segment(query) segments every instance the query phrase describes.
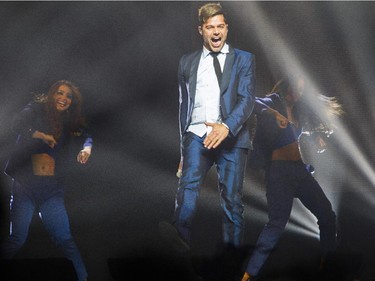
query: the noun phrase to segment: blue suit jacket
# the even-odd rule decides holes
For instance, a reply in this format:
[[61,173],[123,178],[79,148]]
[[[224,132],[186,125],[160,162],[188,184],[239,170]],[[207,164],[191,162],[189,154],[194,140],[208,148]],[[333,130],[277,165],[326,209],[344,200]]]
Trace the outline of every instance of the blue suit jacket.
[[[221,89],[220,106],[221,117],[223,122],[229,127],[230,131],[229,136],[221,145],[229,145],[233,147],[248,148],[251,146],[249,129],[247,125],[247,121],[252,112],[255,101],[255,57],[251,53],[229,47],[229,52],[226,57],[220,89]],[[194,106],[196,90],[197,72],[202,50],[183,56],[180,60],[178,73],[179,89],[179,119],[181,143],[184,135],[191,121],[191,117]]]

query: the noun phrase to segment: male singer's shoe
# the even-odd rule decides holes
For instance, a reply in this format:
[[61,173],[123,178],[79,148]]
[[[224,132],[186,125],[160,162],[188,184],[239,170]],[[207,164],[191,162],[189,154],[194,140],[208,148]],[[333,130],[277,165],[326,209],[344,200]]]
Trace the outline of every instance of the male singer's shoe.
[[241,281],[255,281],[255,278],[247,273],[248,272],[245,272],[242,278],[242,279],[239,280]]
[[184,254],[189,252],[190,251],[190,247],[186,241],[182,238],[180,236],[176,228],[171,224],[165,221],[163,221],[159,223],[159,232],[162,237],[170,243],[171,243],[175,251],[179,252]]

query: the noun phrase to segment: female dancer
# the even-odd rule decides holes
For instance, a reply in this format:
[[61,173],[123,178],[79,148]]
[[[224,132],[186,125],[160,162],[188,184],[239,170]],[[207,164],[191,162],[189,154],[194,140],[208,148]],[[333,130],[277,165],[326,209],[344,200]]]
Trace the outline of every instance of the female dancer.
[[315,102],[320,103],[318,115],[312,108],[311,101],[302,96],[304,88],[304,80],[300,77],[294,77],[290,79],[283,79],[277,82],[270,95],[256,100],[255,111],[257,115],[257,124],[254,142],[254,146],[259,146],[265,156],[265,171],[267,186],[267,200],[269,221],[264,227],[258,239],[253,253],[247,265],[246,271],[242,278],[242,281],[254,280],[283,233],[291,212],[294,197],[298,198],[306,208],[310,210],[317,218],[320,231],[320,242],[323,259],[336,250],[336,216],[329,201],[318,182],[314,178],[311,173],[311,168],[303,162],[299,144],[299,139],[303,130],[310,132],[319,132],[323,134],[313,134],[318,146],[325,146],[323,135],[331,131],[327,122],[335,115],[340,115],[342,111],[340,106],[335,99],[320,95],[315,96]]
[[68,216],[65,208],[63,195],[64,189],[58,179],[62,166],[60,161],[67,153],[66,147],[71,145],[74,139],[79,139],[83,137],[83,145],[77,156],[77,161],[82,164],[86,163],[91,155],[92,139],[85,130],[84,122],[81,113],[81,105],[82,99],[79,89],[69,81],[61,80],[53,84],[50,88],[48,94],[39,96],[19,113],[15,119],[12,129],[18,135],[16,144],[17,148],[15,153],[8,162],[5,171],[13,180],[10,217],[11,221],[10,237],[1,245],[1,259],[12,259],[25,242],[28,235],[28,231],[34,211],[38,211],[43,224],[55,244],[62,249],[64,254],[73,264],[79,281],[87,280],[87,272],[78,249],[71,235]]

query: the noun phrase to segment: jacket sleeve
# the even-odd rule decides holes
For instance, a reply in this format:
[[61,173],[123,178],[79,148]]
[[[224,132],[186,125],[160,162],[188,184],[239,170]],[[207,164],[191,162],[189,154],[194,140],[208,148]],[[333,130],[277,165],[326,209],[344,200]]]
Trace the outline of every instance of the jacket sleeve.
[[92,136],[88,135],[87,135],[83,144],[83,148],[88,147],[92,148],[93,146],[93,140]]
[[237,75],[238,75],[237,93],[235,105],[227,117],[223,121],[229,128],[232,135],[236,136],[242,128],[244,124],[248,119],[252,113],[255,101],[255,60],[254,55],[250,54],[247,56],[243,56],[243,61],[237,66],[240,68]]
[[93,146],[93,139],[92,135],[89,130],[86,126],[82,126],[72,134],[76,137],[80,137],[81,141],[82,149],[86,148],[84,147],[88,147],[92,148]]
[[254,112],[254,113],[259,115],[263,114],[267,112],[269,108],[272,108],[272,99],[268,98],[262,98],[256,97],[255,101]]
[[11,129],[13,133],[20,136],[25,139],[32,139],[32,136],[37,129],[36,126],[35,122],[37,113],[35,109],[35,105],[34,105],[30,103],[31,104],[29,104],[23,108],[23,110],[16,115],[13,120]]
[[187,77],[185,77],[184,68],[185,63],[186,59],[186,55],[185,55],[179,60],[178,75],[179,97],[179,122],[180,144],[180,148],[181,158],[182,156],[182,140],[184,131],[188,121],[187,120],[188,113],[189,107],[189,97],[188,92]]
[[186,126],[187,119],[188,99],[188,91],[186,83],[186,78],[184,74],[184,70],[183,68],[184,62],[184,58],[183,56],[180,60],[178,70],[178,76],[179,96],[179,124],[180,136],[182,136],[184,128],[182,127]]

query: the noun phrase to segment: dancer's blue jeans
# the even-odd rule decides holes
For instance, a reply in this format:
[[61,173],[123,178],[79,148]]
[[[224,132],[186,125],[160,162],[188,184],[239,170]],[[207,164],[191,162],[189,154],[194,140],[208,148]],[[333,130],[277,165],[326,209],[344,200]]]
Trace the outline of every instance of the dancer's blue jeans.
[[335,251],[336,247],[336,216],[329,201],[318,183],[307,169],[306,165],[301,161],[272,161],[271,167],[267,173],[267,197],[269,221],[264,227],[258,239],[253,253],[248,263],[246,271],[253,276],[257,276],[272,250],[279,240],[289,219],[293,203],[293,198],[298,198],[305,207],[317,218],[320,232],[320,242],[322,255],[324,256]]
[[1,245],[1,258],[6,259],[12,259],[18,251],[23,245],[27,238],[30,224],[32,220],[33,214],[37,209],[43,224],[53,241],[63,252],[67,259],[71,260],[75,269],[79,281],[84,281],[87,277],[87,272],[78,249],[71,235],[70,226],[68,216],[65,208],[62,190],[62,186],[52,186],[57,184],[55,181],[47,180],[44,185],[40,185],[43,180],[38,182],[38,189],[49,190],[50,197],[46,196],[38,197],[31,191],[33,187],[22,185],[15,180],[12,188],[11,207],[10,215],[11,219],[10,232],[10,237]]

